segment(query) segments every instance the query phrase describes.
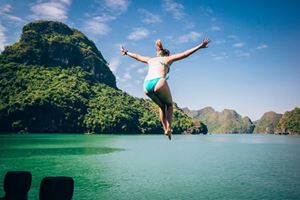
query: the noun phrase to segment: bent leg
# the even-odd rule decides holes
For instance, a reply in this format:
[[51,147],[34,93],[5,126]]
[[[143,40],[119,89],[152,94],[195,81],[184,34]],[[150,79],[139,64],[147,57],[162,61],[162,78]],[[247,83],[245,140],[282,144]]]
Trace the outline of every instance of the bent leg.
[[163,110],[165,109],[159,108],[159,112],[160,120],[163,126],[164,131],[165,133],[168,129],[166,128],[168,128],[167,121],[167,117],[165,112]]
[[171,126],[173,114],[173,106],[172,104],[170,105],[165,106],[167,107],[166,111],[167,109],[166,115],[167,127],[167,131],[170,132],[172,131],[172,127],[171,129],[172,126]]
[[150,91],[150,93],[146,91],[144,91],[146,95],[150,98],[151,98],[151,100],[159,106],[159,114],[160,120],[163,126],[164,132],[168,131],[167,130],[167,117],[165,112],[163,111],[166,109],[166,105],[162,103],[160,99],[156,96],[156,94],[152,92],[152,94]]
[[172,99],[171,93],[167,82],[164,78],[163,78],[159,80],[156,85],[154,89],[154,92],[158,98],[159,98],[161,102],[168,105],[169,104],[173,104]]
[[173,114],[173,103],[171,94],[167,81],[164,79],[160,79],[154,89],[154,92],[156,95],[160,100],[160,101],[166,105],[165,113],[167,122],[167,132],[171,132],[171,126]]

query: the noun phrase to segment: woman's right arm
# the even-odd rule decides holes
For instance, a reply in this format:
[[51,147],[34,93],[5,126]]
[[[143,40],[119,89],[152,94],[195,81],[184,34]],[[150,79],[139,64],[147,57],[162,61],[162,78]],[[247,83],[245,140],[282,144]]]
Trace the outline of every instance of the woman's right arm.
[[210,41],[208,38],[205,38],[202,42],[202,43],[193,48],[187,50],[181,53],[175,54],[168,57],[168,62],[171,63],[175,61],[177,61],[185,58],[194,53],[198,50],[202,48],[207,48],[207,46]]
[[150,57],[141,56],[141,55],[131,52],[130,52],[122,46],[121,45],[120,50],[122,55],[126,55],[130,56],[130,57],[135,59],[139,61],[144,63],[148,63],[148,59],[149,61]]

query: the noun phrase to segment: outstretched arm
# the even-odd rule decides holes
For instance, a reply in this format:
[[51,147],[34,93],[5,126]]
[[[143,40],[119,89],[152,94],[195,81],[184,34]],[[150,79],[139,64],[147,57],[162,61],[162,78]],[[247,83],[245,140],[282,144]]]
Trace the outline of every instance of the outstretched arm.
[[130,52],[122,46],[120,48],[121,53],[123,56],[126,55],[130,56],[130,57],[135,59],[141,62],[147,63],[150,58],[148,57],[142,56],[138,54],[131,52]]
[[207,46],[210,41],[208,38],[205,38],[202,42],[202,43],[193,48],[187,50],[181,53],[176,54],[169,56],[168,61],[170,63],[183,59],[194,53],[198,50],[202,48],[207,48]]

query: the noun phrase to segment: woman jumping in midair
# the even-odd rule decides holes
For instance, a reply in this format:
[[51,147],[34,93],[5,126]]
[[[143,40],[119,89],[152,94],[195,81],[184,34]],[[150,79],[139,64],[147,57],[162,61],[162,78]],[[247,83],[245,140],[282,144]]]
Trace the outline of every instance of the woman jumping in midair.
[[167,135],[170,140],[172,131],[171,127],[173,111],[173,103],[171,93],[167,81],[169,77],[169,73],[171,64],[176,61],[180,60],[187,57],[202,48],[206,48],[209,42],[210,42],[208,38],[205,38],[202,43],[193,48],[187,50],[181,53],[170,55],[169,50],[163,48],[163,46],[160,40],[157,40],[155,44],[157,57],[148,57],[142,56],[132,52],[130,52],[121,46],[120,49],[122,55],[127,55],[137,60],[149,65],[148,73],[145,79],[144,84],[144,90],[145,94],[153,100],[159,107],[159,114],[161,123],[162,123],[165,135]]

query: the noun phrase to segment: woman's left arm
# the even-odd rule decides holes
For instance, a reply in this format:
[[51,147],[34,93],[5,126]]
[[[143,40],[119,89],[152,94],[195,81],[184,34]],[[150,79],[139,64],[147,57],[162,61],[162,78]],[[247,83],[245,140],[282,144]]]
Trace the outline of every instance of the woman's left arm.
[[210,41],[208,38],[205,38],[202,42],[202,43],[196,46],[181,53],[175,54],[168,57],[168,63],[172,63],[172,62],[180,60],[185,58],[194,53],[200,49],[203,48],[207,48],[207,46]]
[[148,63],[148,61],[150,58],[151,57],[142,56],[138,54],[131,52],[130,52],[122,46],[121,45],[120,50],[122,55],[126,55],[130,56],[130,57],[135,59],[139,61],[144,63]]

